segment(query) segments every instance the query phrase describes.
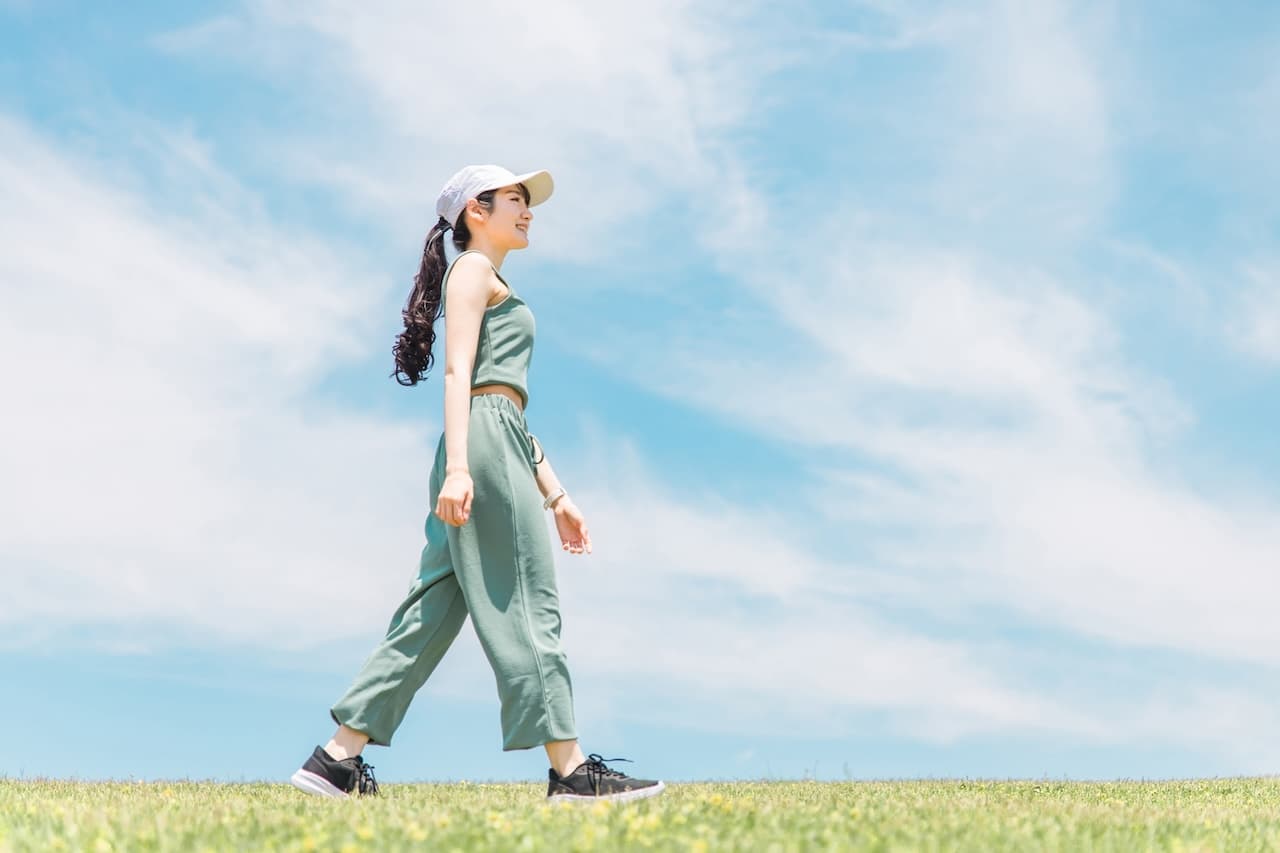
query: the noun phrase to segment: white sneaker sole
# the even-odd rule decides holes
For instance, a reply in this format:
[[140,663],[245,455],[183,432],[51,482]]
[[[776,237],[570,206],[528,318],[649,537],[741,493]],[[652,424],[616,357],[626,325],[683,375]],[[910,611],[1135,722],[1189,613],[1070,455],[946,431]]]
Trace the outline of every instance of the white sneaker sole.
[[603,801],[624,802],[633,801],[655,796],[665,790],[665,782],[659,781],[656,785],[621,792],[614,794],[600,795],[557,794],[546,798],[551,802],[578,802],[582,803]]
[[322,777],[305,769],[299,769],[292,776],[290,781],[296,787],[309,793],[332,798],[349,798],[349,795]]

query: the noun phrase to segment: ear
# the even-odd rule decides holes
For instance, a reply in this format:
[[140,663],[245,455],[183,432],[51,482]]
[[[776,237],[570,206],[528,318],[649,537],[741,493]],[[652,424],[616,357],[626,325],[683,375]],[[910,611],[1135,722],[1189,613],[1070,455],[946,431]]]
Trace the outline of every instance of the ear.
[[477,222],[483,222],[485,218],[485,210],[481,207],[476,199],[469,199],[466,203],[465,212],[466,216]]

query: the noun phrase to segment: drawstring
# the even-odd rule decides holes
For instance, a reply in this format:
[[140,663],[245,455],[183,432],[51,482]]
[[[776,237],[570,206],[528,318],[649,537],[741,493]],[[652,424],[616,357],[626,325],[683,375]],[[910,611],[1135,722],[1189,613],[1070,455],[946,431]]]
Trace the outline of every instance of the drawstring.
[[[535,436],[528,429],[521,413],[520,418],[521,429],[525,434],[530,447],[529,454],[530,461],[535,467],[545,460],[545,453]],[[499,415],[505,420],[507,414],[505,412]]]

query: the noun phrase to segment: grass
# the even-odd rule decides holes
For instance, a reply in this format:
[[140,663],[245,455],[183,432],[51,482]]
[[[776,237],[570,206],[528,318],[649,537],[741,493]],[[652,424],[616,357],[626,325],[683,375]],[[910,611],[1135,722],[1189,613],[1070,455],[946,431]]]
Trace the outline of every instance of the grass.
[[210,850],[350,851],[371,850],[824,850],[1280,850],[1280,780],[1268,778],[1116,783],[948,781],[868,782],[754,782],[673,784],[657,799],[622,805],[548,806],[544,786],[535,784],[386,784],[383,797],[338,801],[309,797],[285,784],[193,782],[99,782],[0,779],[0,851],[54,850],[127,851]]

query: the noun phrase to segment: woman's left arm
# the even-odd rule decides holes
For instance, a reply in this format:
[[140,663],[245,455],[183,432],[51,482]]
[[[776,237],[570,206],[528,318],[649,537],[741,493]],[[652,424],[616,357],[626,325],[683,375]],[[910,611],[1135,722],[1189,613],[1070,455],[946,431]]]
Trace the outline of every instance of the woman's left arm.
[[[563,549],[575,554],[584,552],[591,553],[591,541],[586,524],[581,512],[565,492],[553,501],[551,508],[554,512],[557,530],[560,536]],[[544,498],[562,490],[562,486],[543,450],[535,437],[535,455],[541,459],[536,466],[536,481]]]
[[[536,481],[544,499],[562,487],[560,482],[546,457],[539,441],[531,435],[530,437],[534,445],[534,456],[540,460],[536,466]],[[553,507],[566,498],[568,494],[557,500]]]

